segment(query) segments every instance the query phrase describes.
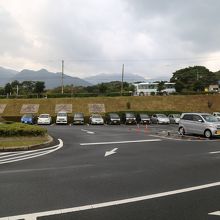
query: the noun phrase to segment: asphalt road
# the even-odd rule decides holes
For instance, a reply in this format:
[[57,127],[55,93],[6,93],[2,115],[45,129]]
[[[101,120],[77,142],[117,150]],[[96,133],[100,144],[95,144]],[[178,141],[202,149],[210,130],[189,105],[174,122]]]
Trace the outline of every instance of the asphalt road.
[[[151,125],[147,127],[125,126],[120,126],[51,126],[47,127],[51,135],[63,140],[63,147],[48,154],[37,157],[5,164],[0,164],[0,220],[6,219],[10,216],[18,216],[12,219],[55,219],[78,219],[82,220],[87,219],[132,219],[191,220],[209,220],[220,219],[220,217],[208,214],[220,210],[220,139],[207,140],[199,137],[190,137],[182,138],[177,135],[177,125]],[[104,157],[107,151],[114,152],[111,156]],[[9,155],[0,154],[0,159]]]

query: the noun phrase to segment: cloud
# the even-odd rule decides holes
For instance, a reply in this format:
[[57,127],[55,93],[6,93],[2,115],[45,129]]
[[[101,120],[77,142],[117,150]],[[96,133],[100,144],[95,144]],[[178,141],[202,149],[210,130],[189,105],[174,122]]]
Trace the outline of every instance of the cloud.
[[220,69],[218,60],[213,60],[213,56],[218,56],[220,52],[220,32],[218,14],[220,7],[220,2],[216,0],[205,1],[205,0],[186,1],[172,0],[168,1],[160,0],[155,1],[149,0],[68,0],[22,0],[16,1],[10,0],[2,1],[0,3],[0,24],[2,28],[0,47],[0,59],[1,65],[17,69],[27,68],[34,69],[46,68],[53,71],[61,71],[61,60],[65,59],[65,72],[82,77],[102,72],[107,73],[120,72],[124,62],[126,71],[140,74],[148,78],[169,75],[177,69],[191,65],[206,65],[212,70]]

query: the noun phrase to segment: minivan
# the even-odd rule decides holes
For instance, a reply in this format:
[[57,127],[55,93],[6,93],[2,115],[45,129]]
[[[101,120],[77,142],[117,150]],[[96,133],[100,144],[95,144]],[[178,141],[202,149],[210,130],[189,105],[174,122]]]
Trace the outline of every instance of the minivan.
[[56,120],[56,124],[67,124],[68,122],[68,117],[67,112],[61,111],[62,112],[58,112],[57,115]]
[[187,134],[194,134],[203,135],[207,138],[211,138],[213,136],[219,136],[220,134],[220,121],[218,121],[218,119],[212,115],[208,113],[183,113],[181,116],[179,123],[179,133],[182,135],[189,133]]

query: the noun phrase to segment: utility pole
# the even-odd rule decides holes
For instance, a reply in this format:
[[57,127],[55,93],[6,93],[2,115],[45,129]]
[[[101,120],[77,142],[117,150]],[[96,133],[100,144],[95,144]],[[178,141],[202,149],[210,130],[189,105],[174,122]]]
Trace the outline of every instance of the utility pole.
[[62,88],[61,92],[63,95],[64,91],[63,85],[64,71],[64,60],[62,60],[62,73],[61,86],[61,90]]
[[121,97],[123,94],[123,88],[124,74],[124,63],[122,66],[122,74],[121,87]]

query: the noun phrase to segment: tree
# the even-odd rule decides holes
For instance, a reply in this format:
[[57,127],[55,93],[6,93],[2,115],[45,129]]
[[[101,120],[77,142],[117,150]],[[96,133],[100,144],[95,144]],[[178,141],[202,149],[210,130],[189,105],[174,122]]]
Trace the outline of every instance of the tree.
[[161,81],[159,82],[158,83],[157,91],[160,95],[162,93],[165,88],[165,81]]
[[183,90],[188,91],[203,91],[205,87],[207,87],[211,84],[216,84],[218,81],[215,73],[214,73],[210,71],[205,67],[201,66],[193,66],[195,67],[190,67],[178,70],[175,72],[174,72],[172,77],[170,80],[171,82],[175,82],[176,84],[176,90],[183,91]]
[[7,83],[4,88],[5,94],[11,94],[12,92],[12,87],[10,83]]
[[35,93],[40,94],[44,92],[45,86],[45,82],[41,81],[37,81],[35,84],[34,91]]

